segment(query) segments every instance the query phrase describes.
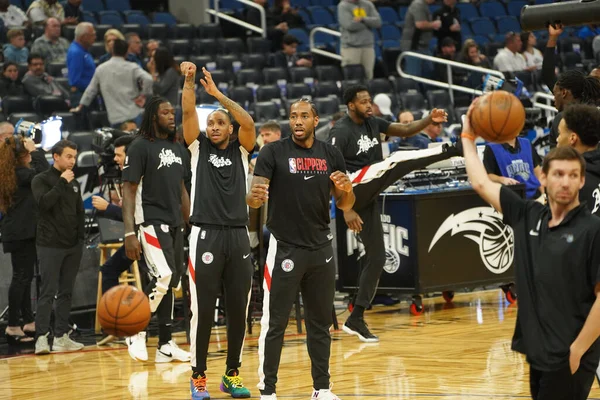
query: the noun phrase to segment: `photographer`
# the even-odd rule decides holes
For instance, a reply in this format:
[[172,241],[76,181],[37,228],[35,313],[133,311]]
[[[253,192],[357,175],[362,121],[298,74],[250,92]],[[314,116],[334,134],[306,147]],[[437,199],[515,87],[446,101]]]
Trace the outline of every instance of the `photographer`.
[[[8,307],[8,325],[5,332],[7,339],[15,343],[32,342],[33,338],[26,336],[35,332],[35,326],[31,303],[31,295],[30,291],[36,260],[36,251],[35,242],[37,218],[37,212],[31,188],[31,183],[34,176],[48,169],[49,165],[45,158],[43,150],[37,150],[32,139],[9,135],[0,142],[0,211],[3,215],[0,227],[3,243],[3,251],[11,254],[11,261],[13,270],[12,279],[9,290]],[[8,130],[9,126],[14,133],[14,127],[6,122],[2,128]],[[20,317],[24,324],[23,330],[19,323]]]
[[32,182],[32,190],[39,212],[36,243],[41,277],[41,287],[36,316],[36,337],[35,354],[48,354],[50,350],[48,339],[50,328],[50,320],[53,303],[56,296],[54,340],[52,347],[53,351],[75,351],[84,348],[83,344],[73,341],[69,336],[69,317],[71,308],[72,294],[83,251],[84,225],[84,209],[79,184],[72,170],[75,165],[77,156],[77,145],[67,140],[61,140],[53,146],[52,151],[54,162],[53,167],[35,177]]
[[[102,294],[111,288],[118,285],[118,279],[122,272],[128,269],[133,262],[126,256],[124,247],[122,246],[99,268],[102,273]],[[92,196],[92,205],[100,212],[99,216],[105,218],[119,221],[123,221],[122,210],[120,205],[113,204],[99,196]],[[122,171],[128,148],[135,138],[135,136],[122,136],[115,140],[114,145],[114,161]]]

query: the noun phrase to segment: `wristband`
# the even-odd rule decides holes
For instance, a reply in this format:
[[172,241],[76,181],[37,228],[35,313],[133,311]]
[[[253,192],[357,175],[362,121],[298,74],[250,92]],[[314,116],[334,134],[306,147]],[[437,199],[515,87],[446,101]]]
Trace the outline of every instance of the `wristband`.
[[129,232],[125,233],[124,237],[126,238],[130,236],[134,236],[137,234],[134,232]]
[[465,138],[470,140],[474,142],[476,139],[477,138],[469,133],[462,132],[460,136],[462,137],[460,138]]

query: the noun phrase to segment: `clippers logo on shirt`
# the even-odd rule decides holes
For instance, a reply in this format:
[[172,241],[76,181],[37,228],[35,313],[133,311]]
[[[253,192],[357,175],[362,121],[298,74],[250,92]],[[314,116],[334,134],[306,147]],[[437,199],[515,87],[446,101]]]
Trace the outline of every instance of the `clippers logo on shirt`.
[[530,169],[530,165],[522,160],[513,160],[510,165],[507,166],[507,172],[510,178],[514,178],[515,176],[519,176],[525,181],[529,180],[531,173]]
[[594,199],[594,206],[592,212],[592,214],[595,214],[598,210],[600,207],[600,185],[593,191],[592,195]]
[[328,170],[327,160],[318,158],[302,158],[289,158],[289,167],[290,173],[294,174],[299,173],[304,173],[308,172],[320,174],[326,174]]
[[176,163],[182,165],[182,161],[181,157],[177,157],[174,152],[170,149],[167,149],[163,148],[160,153],[159,155],[160,161],[160,163],[157,169],[159,169],[163,167],[164,166],[169,167],[174,163]]
[[215,154],[211,154],[209,157],[209,161],[214,167],[219,168],[226,166],[230,166],[232,165],[232,161],[223,157],[219,157]]
[[362,135],[358,141],[357,140],[358,152],[355,154],[358,155],[362,153],[366,153],[372,148],[378,145],[379,144],[376,138],[371,139],[366,135]]

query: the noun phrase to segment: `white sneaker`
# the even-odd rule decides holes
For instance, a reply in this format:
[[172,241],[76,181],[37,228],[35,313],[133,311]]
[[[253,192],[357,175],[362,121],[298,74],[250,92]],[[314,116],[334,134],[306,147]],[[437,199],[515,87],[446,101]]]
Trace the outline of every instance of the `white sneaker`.
[[336,395],[332,393],[330,389],[324,390],[326,389],[321,389],[323,390],[314,390],[312,395],[311,400],[341,400]]
[[66,333],[61,337],[55,338],[51,349],[55,352],[62,352],[77,351],[83,349],[84,345],[80,343],[73,341]]
[[146,347],[146,332],[141,332],[137,334],[130,337],[127,337],[125,341],[128,347],[129,354],[133,360],[140,361],[148,361],[148,353]]
[[39,336],[37,339],[35,346],[35,354],[38,355],[49,354],[50,352],[50,347],[48,341],[48,332],[47,334]]
[[277,400],[276,394],[272,394],[270,395],[261,395],[260,400]]
[[183,362],[189,362],[191,359],[191,354],[188,352],[179,348],[176,343],[172,339],[168,343],[164,344],[157,349],[155,359],[155,363],[167,363],[175,360]]

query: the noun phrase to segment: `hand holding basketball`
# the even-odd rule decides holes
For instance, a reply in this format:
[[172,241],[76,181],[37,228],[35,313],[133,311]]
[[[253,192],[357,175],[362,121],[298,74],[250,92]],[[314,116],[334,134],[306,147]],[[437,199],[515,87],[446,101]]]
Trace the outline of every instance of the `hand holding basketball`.
[[469,109],[468,117],[468,121],[474,132],[473,136],[480,136],[488,142],[501,143],[507,142],[517,137],[522,131],[525,121],[525,110],[520,100],[514,95],[506,91],[498,90],[486,94],[477,99]]
[[442,109],[433,109],[430,114],[431,118],[434,123],[442,123],[447,122],[447,119],[448,115],[446,111]]
[[336,171],[330,175],[330,178],[338,189],[348,193],[353,190],[352,189],[352,183],[349,178],[346,174],[340,171]]

